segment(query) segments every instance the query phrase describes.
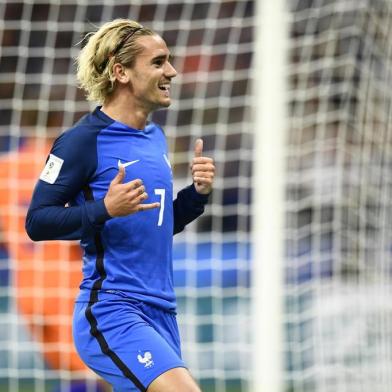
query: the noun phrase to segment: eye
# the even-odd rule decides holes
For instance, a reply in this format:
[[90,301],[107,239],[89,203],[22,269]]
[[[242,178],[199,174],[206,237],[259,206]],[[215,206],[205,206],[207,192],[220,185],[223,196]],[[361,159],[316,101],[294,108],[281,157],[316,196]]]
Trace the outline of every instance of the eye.
[[161,67],[163,65],[164,61],[161,59],[157,59],[153,61],[153,65],[157,67]]

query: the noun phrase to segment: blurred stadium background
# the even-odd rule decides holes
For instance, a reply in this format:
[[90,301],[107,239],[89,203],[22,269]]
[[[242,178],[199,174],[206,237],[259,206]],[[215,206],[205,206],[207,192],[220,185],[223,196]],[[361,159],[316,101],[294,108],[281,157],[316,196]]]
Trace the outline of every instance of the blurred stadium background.
[[253,191],[260,181],[254,175],[253,164],[260,152],[254,150],[259,131],[253,111],[258,110],[256,76],[261,70],[254,66],[257,24],[263,21],[257,0],[217,1],[176,0],[2,1],[0,7],[0,391],[96,391],[96,379],[76,360],[70,340],[70,313],[80,274],[80,256],[77,243],[31,243],[24,232],[23,223],[35,179],[41,171],[53,138],[92,108],[75,86],[74,63],[83,35],[107,20],[120,17],[135,19],[162,34],[175,57],[174,64],[179,72],[172,91],[173,103],[170,109],[156,112],[152,119],[164,125],[169,142],[177,191],[189,182],[188,166],[195,138],[204,137],[206,154],[215,157],[218,174],[215,189],[205,215],[175,239],[174,262],[184,356],[204,392],[279,392],[275,390],[261,391],[252,383],[253,367],[260,373],[250,327],[255,323],[251,309],[252,272],[256,263],[280,263],[283,279],[280,290],[283,295],[282,332],[281,392],[390,392],[392,388],[392,173],[392,0],[287,0],[283,20],[287,31],[286,90],[282,104],[286,109],[284,140],[284,200],[275,213],[285,216],[282,237],[283,260],[260,260],[252,250]]

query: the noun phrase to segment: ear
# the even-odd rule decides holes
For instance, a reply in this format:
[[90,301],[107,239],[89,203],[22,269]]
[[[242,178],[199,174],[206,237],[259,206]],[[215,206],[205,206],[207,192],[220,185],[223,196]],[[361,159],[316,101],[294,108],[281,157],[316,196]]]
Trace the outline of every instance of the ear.
[[113,66],[113,73],[117,81],[121,83],[129,83],[129,76],[125,68],[122,64],[118,63],[115,63]]

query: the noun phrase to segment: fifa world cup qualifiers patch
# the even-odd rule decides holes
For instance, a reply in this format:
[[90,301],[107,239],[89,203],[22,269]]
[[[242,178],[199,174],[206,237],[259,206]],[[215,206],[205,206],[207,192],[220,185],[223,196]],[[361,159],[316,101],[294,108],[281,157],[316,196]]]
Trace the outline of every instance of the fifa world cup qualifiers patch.
[[53,184],[56,180],[59,174],[64,161],[64,160],[52,154],[50,154],[47,162],[39,178],[43,181],[44,181],[50,184]]

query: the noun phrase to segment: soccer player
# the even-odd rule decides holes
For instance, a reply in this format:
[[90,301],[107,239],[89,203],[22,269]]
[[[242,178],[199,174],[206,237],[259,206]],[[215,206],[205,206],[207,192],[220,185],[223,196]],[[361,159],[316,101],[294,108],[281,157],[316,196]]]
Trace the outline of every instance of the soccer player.
[[179,192],[173,202],[172,187],[172,175],[164,132],[158,125],[147,121],[147,117],[154,109],[170,106],[170,84],[177,73],[170,61],[170,53],[163,39],[151,30],[133,21],[119,19],[105,24],[90,37],[78,58],[78,80],[87,93],[87,98],[101,104],[92,113],[88,114],[55,141],[35,189],[26,219],[26,229],[32,240],[79,239],[83,252],[83,277],[74,310],[73,323],[74,341],[79,354],[87,365],[111,384],[115,391],[182,392],[200,392],[199,388],[186,368],[181,356],[172,270],[172,237],[202,213],[212,187],[215,170],[213,160],[202,155],[202,139],[195,142],[195,156],[191,163],[193,183]]

